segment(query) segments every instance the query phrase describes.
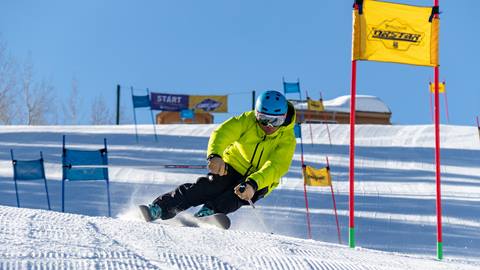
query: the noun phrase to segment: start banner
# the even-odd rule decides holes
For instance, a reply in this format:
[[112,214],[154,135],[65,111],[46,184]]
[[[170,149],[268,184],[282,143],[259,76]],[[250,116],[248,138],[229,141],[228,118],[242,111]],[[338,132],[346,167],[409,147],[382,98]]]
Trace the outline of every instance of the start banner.
[[189,96],[187,95],[168,94],[164,93],[157,93],[151,92],[151,110],[176,111],[180,111],[188,108],[188,104]]

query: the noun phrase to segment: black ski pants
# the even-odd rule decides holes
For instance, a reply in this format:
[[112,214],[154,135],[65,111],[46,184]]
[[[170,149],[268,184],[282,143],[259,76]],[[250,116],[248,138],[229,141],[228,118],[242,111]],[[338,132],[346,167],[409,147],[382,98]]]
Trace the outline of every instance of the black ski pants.
[[[227,175],[223,176],[208,174],[207,176],[199,177],[195,183],[186,183],[179,186],[173,191],[164,194],[155,199],[153,203],[161,207],[162,211],[161,219],[166,219],[173,218],[177,213],[185,210],[193,206],[197,206],[203,204],[217,213],[222,213],[227,214],[235,211],[243,205],[248,205],[248,202],[241,199],[234,193],[234,187],[245,181],[245,178],[229,165]],[[264,188],[256,192],[251,202],[254,202],[261,198],[267,193],[268,189]]]

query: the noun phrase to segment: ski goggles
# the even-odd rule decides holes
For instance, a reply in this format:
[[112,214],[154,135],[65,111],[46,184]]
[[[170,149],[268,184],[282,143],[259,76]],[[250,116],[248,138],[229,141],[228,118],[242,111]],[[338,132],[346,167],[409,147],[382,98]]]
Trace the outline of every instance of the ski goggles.
[[256,118],[258,122],[259,123],[264,126],[274,127],[278,127],[282,125],[284,122],[286,118],[286,114],[282,115],[272,115],[266,114],[259,112],[255,112]]

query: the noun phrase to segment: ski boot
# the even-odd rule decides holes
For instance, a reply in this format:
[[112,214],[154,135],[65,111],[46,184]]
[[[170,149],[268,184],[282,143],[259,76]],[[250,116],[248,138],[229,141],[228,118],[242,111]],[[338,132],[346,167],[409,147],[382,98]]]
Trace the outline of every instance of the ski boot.
[[162,211],[161,207],[156,204],[149,204],[148,206],[144,205],[140,205],[139,207],[144,218],[147,222],[148,222],[161,218],[162,212]]
[[204,205],[198,212],[193,215],[196,217],[204,217],[209,216],[215,214],[214,210],[211,209]]
[[153,221],[154,220],[160,218],[162,214],[162,210],[161,207],[156,204],[149,204],[149,213]]

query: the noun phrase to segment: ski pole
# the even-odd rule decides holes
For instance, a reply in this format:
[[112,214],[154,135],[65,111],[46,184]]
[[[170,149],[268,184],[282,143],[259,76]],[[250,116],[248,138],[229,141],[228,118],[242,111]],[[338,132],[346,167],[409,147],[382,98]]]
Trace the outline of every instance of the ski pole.
[[[267,232],[269,232],[268,228],[267,227],[262,218],[260,217],[258,212],[253,203],[251,199],[249,200],[247,200],[250,205],[254,210],[253,211],[254,215],[258,221],[259,221],[262,226],[264,231]],[[239,190],[242,194],[245,191],[246,187],[247,184],[244,182],[239,185]],[[270,232],[271,233],[269,234],[273,234],[273,232]]]
[[[247,184],[244,182],[240,184],[239,186],[239,190],[242,194],[245,191],[246,187]],[[252,201],[251,200],[250,198],[249,200],[247,200],[251,207],[255,209],[255,207]]]

